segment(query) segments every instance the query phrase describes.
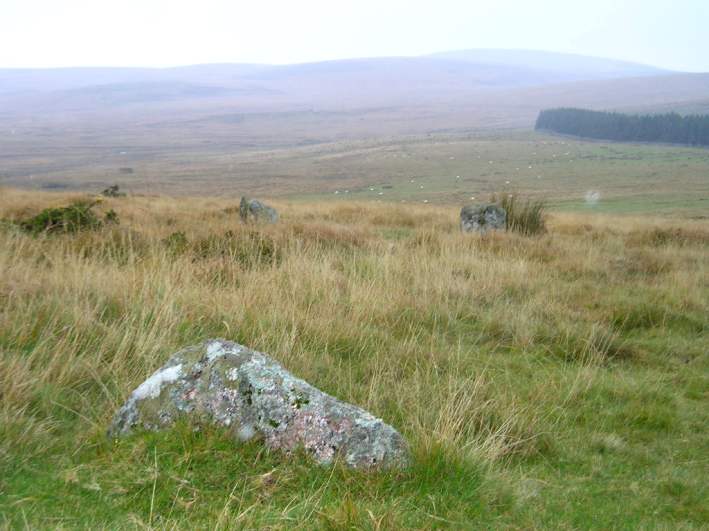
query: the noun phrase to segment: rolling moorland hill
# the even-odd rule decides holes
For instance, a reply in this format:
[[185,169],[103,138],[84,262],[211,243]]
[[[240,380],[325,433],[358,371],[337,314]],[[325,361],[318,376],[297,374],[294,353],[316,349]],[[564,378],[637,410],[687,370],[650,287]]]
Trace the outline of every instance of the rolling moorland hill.
[[[6,118],[41,115],[86,114],[130,108],[155,111],[176,105],[191,110],[228,106],[239,112],[314,110],[349,110],[375,107],[476,102],[489,103],[489,97],[501,90],[520,89],[574,82],[649,76],[672,77],[672,73],[637,64],[577,56],[536,52],[489,51],[484,52],[454,52],[421,57],[399,57],[345,60],[293,65],[202,65],[161,69],[139,68],[71,68],[28,70],[0,70],[0,115]],[[695,97],[691,85],[684,94],[681,82],[672,88],[676,98],[683,101]]]
[[432,57],[458,61],[467,61],[475,64],[502,65],[510,67],[519,67],[530,68],[556,74],[567,80],[583,80],[621,77],[652,76],[670,72],[660,68],[631,62],[572,54],[550,52],[531,50],[497,49],[474,49],[436,53]]
[[0,95],[27,92],[43,93],[101,85],[180,82],[235,87],[248,82],[266,82],[287,79],[309,78],[317,82],[316,76],[336,75],[340,77],[352,75],[368,75],[374,78],[388,73],[395,75],[413,67],[417,70],[419,79],[433,79],[445,73],[471,77],[482,83],[490,84],[529,85],[568,81],[665,74],[669,71],[639,64],[577,55],[543,52],[503,50],[470,50],[434,54],[429,56],[369,58],[328,61],[288,65],[244,64],[210,64],[163,68],[105,68],[0,69]]

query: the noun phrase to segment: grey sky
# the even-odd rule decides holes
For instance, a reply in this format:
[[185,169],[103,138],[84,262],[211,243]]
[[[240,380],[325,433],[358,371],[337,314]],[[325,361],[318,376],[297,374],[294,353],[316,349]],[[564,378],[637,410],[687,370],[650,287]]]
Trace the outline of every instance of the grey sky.
[[568,52],[629,60],[685,71],[709,71],[709,0],[427,0],[287,0],[192,0],[0,0],[0,67],[111,66],[164,66],[218,62],[291,63],[343,58],[395,55],[412,55],[466,48],[513,48]]

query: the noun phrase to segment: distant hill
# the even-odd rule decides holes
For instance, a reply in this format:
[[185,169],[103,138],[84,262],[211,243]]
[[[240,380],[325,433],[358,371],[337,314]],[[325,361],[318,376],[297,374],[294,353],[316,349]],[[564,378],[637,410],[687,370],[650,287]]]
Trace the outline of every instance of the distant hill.
[[171,68],[142,68],[94,67],[34,69],[0,69],[0,94],[16,94],[20,92],[50,92],[77,89],[95,86],[178,82],[219,84],[228,79],[261,69],[258,65],[229,64],[231,65],[200,65]]
[[669,72],[655,67],[634,63],[578,55],[522,50],[469,50],[444,52],[422,57],[398,57],[340,60],[288,65],[228,64],[209,64],[167,68],[128,68],[92,67],[37,69],[0,69],[0,95],[20,91],[36,91],[45,92],[103,85],[180,82],[231,86],[249,80],[268,80],[338,76],[357,77],[372,75],[393,77],[402,72],[421,80],[437,78],[444,80],[446,76],[461,75],[465,81],[476,81],[484,85],[533,85],[573,80],[585,80],[656,75]]
[[529,50],[473,49],[438,53],[431,56],[442,59],[468,62],[480,65],[495,65],[499,67],[521,67],[545,72],[549,75],[556,75],[561,79],[568,81],[577,80],[608,79],[624,77],[655,76],[670,72],[656,67],[630,62],[579,55]]
[[666,74],[652,77],[640,77],[587,81],[528,88],[522,91],[511,91],[499,94],[499,104],[511,104],[538,109],[557,107],[583,107],[598,110],[610,110],[651,112],[655,110],[659,112],[681,112],[705,106],[709,92],[709,74]]
[[[230,94],[255,96],[245,103],[260,106],[332,106],[343,107],[380,105],[448,99],[481,90],[542,86],[578,78],[560,72],[548,71],[522,65],[475,64],[470,62],[428,57],[362,59],[279,66],[237,65],[210,65],[163,69],[104,69],[0,70],[0,111],[4,106],[16,108],[24,103],[33,108],[49,103],[58,111],[64,101],[73,109],[79,108],[83,100],[88,108],[146,102],[170,101],[181,95],[185,101],[207,97],[222,99]],[[126,91],[133,93],[131,97],[125,98]]]
[[420,57],[396,57],[331,61],[291,65],[216,64],[166,68],[69,68],[47,69],[0,69],[0,113],[15,114],[35,113],[39,108],[43,113],[90,112],[134,105],[180,104],[185,108],[211,101],[220,106],[233,106],[242,111],[256,110],[260,111],[310,108],[337,109],[420,104],[475,99],[476,93],[530,87],[542,87],[565,82],[667,74],[658,68],[618,61],[544,52],[491,50],[473,50],[444,53]]
[[598,58],[544,52],[507,50],[468,50],[417,57],[392,57],[330,61],[292,65],[210,64],[168,68],[104,68],[0,69],[0,119],[8,129],[18,128],[53,140],[70,128],[85,139],[99,132],[108,143],[113,135],[143,145],[189,137],[205,146],[218,141],[242,146],[299,145],[354,138],[498,129],[532,128],[540,109],[564,106],[604,110],[678,112],[706,108],[709,91],[709,74],[686,74],[669,72],[649,66]]

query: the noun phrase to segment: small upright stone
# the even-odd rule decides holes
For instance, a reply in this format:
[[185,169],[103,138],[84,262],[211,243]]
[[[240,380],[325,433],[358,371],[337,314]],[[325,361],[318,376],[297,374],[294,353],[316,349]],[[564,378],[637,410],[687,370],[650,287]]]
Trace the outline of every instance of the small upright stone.
[[240,204],[240,215],[242,222],[246,223],[252,220],[257,222],[276,223],[279,218],[277,211],[273,208],[255,199],[249,199],[246,197],[242,197]]
[[319,463],[327,464],[339,457],[350,467],[363,469],[406,465],[409,461],[409,449],[403,437],[392,427],[359,407],[342,402],[295,377],[268,356],[238,344],[216,339],[179,351],[161,368],[134,390],[126,402],[116,413],[108,433],[111,438],[126,435],[137,429],[158,430],[172,426],[178,418],[188,416],[199,422],[215,424],[229,430],[234,439],[243,441],[259,437],[267,447],[288,453],[301,447]]
[[504,230],[506,227],[506,222],[507,214],[505,209],[493,204],[485,205],[470,205],[463,207],[460,214],[461,224],[461,230],[464,232],[476,232],[481,234],[485,234],[490,230]]
[[101,195],[107,197],[121,197],[125,196],[125,193],[120,192],[120,190],[119,185],[112,185],[105,189],[101,192]]

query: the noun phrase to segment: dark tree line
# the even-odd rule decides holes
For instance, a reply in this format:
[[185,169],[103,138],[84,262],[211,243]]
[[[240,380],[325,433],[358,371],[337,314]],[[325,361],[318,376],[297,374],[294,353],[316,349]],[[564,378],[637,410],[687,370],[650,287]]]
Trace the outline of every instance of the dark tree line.
[[591,138],[624,141],[657,142],[709,146],[709,116],[705,115],[682,116],[676,113],[649,115],[630,115],[611,112],[602,112],[571,108],[561,108],[541,111],[536,123],[536,130],[547,130],[559,133]]

